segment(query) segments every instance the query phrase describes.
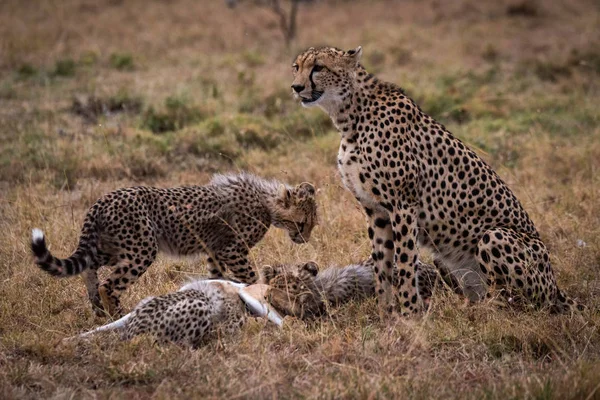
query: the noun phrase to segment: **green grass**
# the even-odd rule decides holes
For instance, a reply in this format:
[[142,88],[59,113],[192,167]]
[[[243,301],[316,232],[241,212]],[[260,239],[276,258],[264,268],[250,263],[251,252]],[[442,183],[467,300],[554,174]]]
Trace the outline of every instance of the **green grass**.
[[70,58],[66,58],[62,59],[56,61],[53,71],[52,70],[52,75],[58,77],[72,77],[76,74],[77,66],[74,60]]
[[118,70],[125,71],[134,71],[135,67],[133,55],[128,53],[111,53],[109,60],[111,67],[112,67]]
[[191,104],[188,98],[176,96],[170,96],[165,99],[164,105],[160,110],[156,110],[151,105],[142,117],[142,128],[147,129],[155,133],[161,133],[180,130],[189,125],[198,122],[206,117],[205,112],[195,105]]

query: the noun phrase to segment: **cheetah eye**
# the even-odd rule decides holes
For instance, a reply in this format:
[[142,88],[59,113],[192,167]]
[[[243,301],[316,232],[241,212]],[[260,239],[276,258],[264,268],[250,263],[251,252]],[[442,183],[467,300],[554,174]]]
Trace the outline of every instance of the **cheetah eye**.
[[324,66],[322,65],[315,64],[313,67],[312,71],[315,72],[319,72],[323,70]]
[[292,67],[294,72],[298,72],[299,68],[299,66],[297,64],[293,64]]
[[283,220],[281,221],[292,229],[295,228],[303,229],[306,223],[304,222],[289,220]]

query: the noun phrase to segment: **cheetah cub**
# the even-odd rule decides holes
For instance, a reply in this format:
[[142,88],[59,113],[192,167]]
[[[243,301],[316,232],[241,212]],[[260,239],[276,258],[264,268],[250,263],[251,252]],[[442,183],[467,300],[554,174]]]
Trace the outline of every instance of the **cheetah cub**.
[[[375,296],[374,265],[374,259],[370,258],[359,263],[340,267],[331,266],[319,272],[316,262],[304,262],[293,264],[280,264],[272,266],[264,266],[260,272],[260,281],[267,285],[265,298],[272,307],[285,315],[289,315],[304,319],[325,314],[329,306],[338,306],[353,300],[357,300]],[[443,290],[451,290],[456,293],[461,294],[456,281],[451,277],[440,275],[432,265],[419,262],[416,283],[417,291],[420,297],[429,299],[436,288]],[[394,277],[394,282],[400,278],[397,273]]]
[[236,333],[250,315],[265,317],[278,326],[283,324],[283,318],[264,301],[264,285],[249,285],[223,280],[196,280],[185,285],[176,292],[144,299],[131,312],[120,319],[87,332],[65,340],[88,337],[104,331],[121,330],[121,340],[129,340],[138,335],[147,334],[154,336],[159,344],[170,342],[183,346],[197,348],[219,334],[228,335]]
[[[196,186],[172,188],[136,187],[120,189],[107,194],[95,202],[86,214],[77,250],[67,259],[57,259],[47,249],[43,233],[38,229],[33,230],[31,246],[37,265],[52,276],[67,277],[85,272],[85,280],[89,298],[96,313],[101,316],[105,310],[110,315],[121,314],[120,295],[139,278],[154,261],[159,250],[175,255],[207,254],[211,277],[223,277],[228,271],[240,282],[253,283],[259,278],[248,259],[249,250],[262,239],[271,225],[286,230],[294,243],[307,243],[317,220],[317,207],[315,199],[315,189],[310,183],[301,183],[295,187],[273,180],[267,180],[248,173],[234,175],[215,175],[210,183],[204,186]],[[107,280],[99,287],[97,271],[103,265],[115,269]]]
[[[492,168],[441,124],[428,115],[396,85],[381,81],[371,74],[359,63],[362,53],[361,47],[347,51],[329,47],[308,49],[297,56],[293,64],[293,93],[305,107],[318,106],[328,114],[341,134],[338,165],[343,182],[363,207],[368,221],[368,234],[371,240],[377,291],[382,309],[399,311],[405,314],[419,311],[426,299],[419,298],[416,280],[419,267],[419,246],[430,248],[434,255],[436,268],[444,275],[453,275],[460,284],[465,295],[472,301],[488,297],[495,288],[511,302],[531,304],[558,312],[567,312],[581,307],[563,293],[557,286],[547,250],[531,219],[511,190]],[[395,285],[393,275],[397,267],[399,279]]]
[[328,306],[337,306],[353,300],[374,296],[375,292],[373,272],[373,261],[369,259],[361,263],[349,265],[344,267],[330,267],[320,272],[316,263],[312,262],[305,262],[293,264],[280,264],[272,266],[265,266],[260,270],[261,281],[267,285],[266,298],[270,305],[283,314],[303,318],[315,317],[326,312]]

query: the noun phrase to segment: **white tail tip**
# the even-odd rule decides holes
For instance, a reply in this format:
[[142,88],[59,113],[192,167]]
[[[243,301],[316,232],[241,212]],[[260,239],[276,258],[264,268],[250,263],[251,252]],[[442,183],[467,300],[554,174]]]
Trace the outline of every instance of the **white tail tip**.
[[32,231],[32,240],[35,242],[39,241],[44,239],[44,235],[43,231],[37,228],[34,228]]

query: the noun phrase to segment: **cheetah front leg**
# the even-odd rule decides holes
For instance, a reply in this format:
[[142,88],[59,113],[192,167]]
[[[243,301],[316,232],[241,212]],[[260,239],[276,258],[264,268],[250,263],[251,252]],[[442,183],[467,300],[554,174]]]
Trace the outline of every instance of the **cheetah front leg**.
[[88,293],[88,297],[92,305],[92,309],[97,316],[104,316],[104,307],[103,307],[98,289],[99,287],[99,282],[98,278],[97,269],[91,268],[84,272],[84,279],[86,287]]
[[393,232],[391,228],[391,223],[388,214],[384,212],[376,211],[370,208],[365,208],[368,224],[368,234],[372,244],[372,253],[371,257],[374,263],[374,272],[375,286],[381,315],[383,318],[383,311],[393,312],[395,306],[394,286],[392,284],[394,276],[394,251]]
[[208,270],[210,279],[221,279],[225,277],[225,268],[226,268],[224,264],[218,261],[217,257],[213,254],[210,254],[207,260],[208,266]]
[[244,283],[250,284],[254,283],[259,279],[255,269],[249,261],[248,257],[249,249],[247,245],[242,241],[236,241],[215,252],[212,257],[212,265],[210,269],[211,277],[222,277],[226,271],[232,274],[234,278]]
[[[86,287],[88,293],[88,297],[92,305],[92,308],[96,316],[100,317],[105,316],[105,310],[101,300],[101,297],[99,291],[98,266],[89,269],[82,274],[83,276]],[[109,264],[111,260],[110,256],[98,249],[97,258],[97,265],[101,266],[105,266]]]
[[407,206],[403,207],[401,206],[396,208],[392,214],[391,222],[393,233],[393,244],[392,246],[395,250],[395,259],[398,270],[398,280],[397,285],[400,310],[403,315],[420,312],[421,308],[418,302],[416,283],[416,274],[418,259],[417,237],[418,231],[416,212],[413,207]]

